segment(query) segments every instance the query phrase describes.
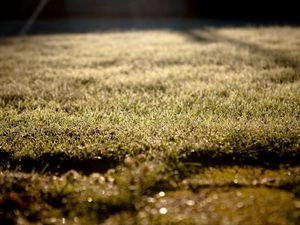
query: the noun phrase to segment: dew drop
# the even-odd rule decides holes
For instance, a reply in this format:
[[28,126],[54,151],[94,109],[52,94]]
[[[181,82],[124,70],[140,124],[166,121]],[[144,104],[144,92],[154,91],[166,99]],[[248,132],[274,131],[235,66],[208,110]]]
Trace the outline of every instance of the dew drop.
[[165,192],[162,191],[158,193],[159,198],[160,197],[164,197],[165,196]]
[[186,203],[188,206],[194,206],[195,205],[195,201],[191,200],[187,200]]
[[148,199],[147,197],[147,202],[151,203],[155,203],[155,198],[149,197]]
[[167,214],[168,211],[167,208],[163,208],[165,207],[161,208],[160,207],[159,213],[163,215]]

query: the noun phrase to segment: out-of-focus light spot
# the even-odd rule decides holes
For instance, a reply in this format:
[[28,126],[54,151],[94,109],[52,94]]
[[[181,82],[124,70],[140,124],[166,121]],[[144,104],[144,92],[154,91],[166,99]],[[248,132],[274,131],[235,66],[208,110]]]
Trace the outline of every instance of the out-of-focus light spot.
[[162,192],[162,191],[158,193],[159,198],[160,197],[164,197],[165,196],[165,192]]
[[240,196],[241,198],[242,194],[241,192],[237,192],[236,194],[239,198]]
[[163,208],[165,207],[159,209],[159,213],[163,215],[167,214],[168,211],[167,208]]
[[92,199],[94,198],[90,197],[86,200],[90,203],[94,200]]
[[65,218],[62,218],[62,224],[65,224],[66,220],[65,222]]
[[218,199],[218,195],[217,194],[213,194],[212,197],[213,200],[217,200]]
[[151,214],[157,214],[157,209],[151,209],[150,213],[151,211]]
[[186,205],[190,206],[194,206],[195,205],[195,201],[193,200],[187,200],[186,203]]
[[258,183],[258,181],[257,180],[253,180],[252,183],[252,185],[257,185]]
[[148,199],[147,197],[147,202],[151,203],[155,203],[155,198],[149,197]]
[[243,207],[245,205],[241,202],[240,201],[237,205],[237,209],[238,207],[239,209]]
[[49,221],[51,223],[57,223],[57,219],[53,217],[54,218],[50,218]]
[[277,180],[274,178],[263,178],[261,181],[262,184],[271,183],[273,183]]
[[68,200],[67,198],[62,198],[62,203],[65,204],[69,201]]

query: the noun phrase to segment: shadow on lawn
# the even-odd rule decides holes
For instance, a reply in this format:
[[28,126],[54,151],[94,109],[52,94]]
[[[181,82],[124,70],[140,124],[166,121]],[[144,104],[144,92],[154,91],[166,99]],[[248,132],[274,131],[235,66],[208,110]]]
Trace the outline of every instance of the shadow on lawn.
[[0,165],[5,169],[26,172],[36,172],[47,173],[62,174],[70,170],[75,170],[83,174],[87,175],[96,172],[103,173],[110,169],[114,168],[121,162],[114,157],[104,156],[99,156],[91,158],[83,159],[68,156],[66,153],[43,153],[40,157],[36,158],[24,157],[17,159],[13,158],[8,152],[2,151],[0,154]]
[[181,159],[183,163],[192,164],[191,165],[195,163],[204,168],[208,167],[223,166],[257,166],[265,168],[278,168],[282,165],[299,165],[300,152],[296,151],[283,153],[279,151],[274,150],[270,151],[262,149],[258,149],[256,150],[248,151],[246,150],[242,152],[221,153],[217,150],[200,150],[192,152],[189,152]]
[[[70,170],[75,170],[84,175],[88,175],[95,172],[104,173],[122,164],[124,159],[111,156],[100,156],[82,159],[83,158],[69,157],[65,152],[55,153],[45,153],[36,158],[25,157],[15,158],[9,153],[2,150],[0,153],[0,169],[13,171],[32,172],[47,173],[60,175]],[[194,167],[197,163],[198,168],[235,166],[258,166],[264,168],[278,168],[283,165],[299,165],[300,151],[289,151],[283,152],[279,150],[275,150],[269,151],[265,149],[252,149],[254,150],[240,152],[236,151],[228,153],[221,152],[217,150],[195,150],[197,151],[184,150],[182,157],[178,160],[188,166]],[[178,162],[171,158],[165,162],[167,163]]]
[[[198,30],[188,29],[179,30],[182,34],[186,36],[191,40],[198,43],[215,43],[219,42],[228,43],[237,47],[249,50],[251,54],[260,56],[268,59],[279,67],[286,68],[292,68],[296,73],[282,73],[274,77],[269,77],[269,80],[274,83],[292,83],[298,81],[300,78],[300,61],[294,58],[288,51],[275,49],[268,49],[256,44],[237,39],[227,36],[219,34],[215,31],[211,29],[204,28]],[[266,69],[270,69],[271,65],[265,68]]]

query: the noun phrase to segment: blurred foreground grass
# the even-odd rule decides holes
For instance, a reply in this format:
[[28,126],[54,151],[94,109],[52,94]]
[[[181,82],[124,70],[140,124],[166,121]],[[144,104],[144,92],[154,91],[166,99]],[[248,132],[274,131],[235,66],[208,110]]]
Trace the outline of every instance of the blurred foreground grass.
[[270,27],[250,28],[209,28],[185,30],[132,31],[63,35],[43,35],[19,38],[0,38],[0,185],[0,221],[5,224],[99,224],[296,224],[300,222],[299,202],[300,112],[300,28],[280,27]]

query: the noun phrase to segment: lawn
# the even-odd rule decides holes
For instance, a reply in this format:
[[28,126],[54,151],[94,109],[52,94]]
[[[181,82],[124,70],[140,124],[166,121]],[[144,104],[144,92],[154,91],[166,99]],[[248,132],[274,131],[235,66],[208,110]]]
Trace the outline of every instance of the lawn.
[[55,34],[0,38],[0,224],[88,224],[135,225],[154,224],[177,225],[181,224],[234,225],[285,225],[300,224],[300,27],[204,27],[200,29],[176,29],[111,31],[81,34]]

